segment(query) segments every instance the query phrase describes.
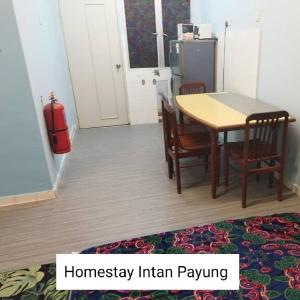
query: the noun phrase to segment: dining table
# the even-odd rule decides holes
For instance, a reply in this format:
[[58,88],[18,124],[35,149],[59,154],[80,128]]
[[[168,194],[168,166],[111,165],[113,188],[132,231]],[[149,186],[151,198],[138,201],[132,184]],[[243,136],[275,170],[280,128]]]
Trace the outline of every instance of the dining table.
[[[175,103],[179,110],[192,119],[200,123],[209,129],[211,138],[211,194],[213,199],[217,198],[217,190],[219,171],[218,147],[219,141],[219,133],[224,133],[224,144],[227,144],[228,132],[231,131],[240,130],[245,128],[246,124],[246,120],[248,116],[254,113],[262,113],[278,111],[282,111],[282,109],[259,100],[231,92],[222,92],[218,93],[191,94],[187,95],[179,95],[175,97]],[[293,123],[296,119],[290,116],[289,121]]]

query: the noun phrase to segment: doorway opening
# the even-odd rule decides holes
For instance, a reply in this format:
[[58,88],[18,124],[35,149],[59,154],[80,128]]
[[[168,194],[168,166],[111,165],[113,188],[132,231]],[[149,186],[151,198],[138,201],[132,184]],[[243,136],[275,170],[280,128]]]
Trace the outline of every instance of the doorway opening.
[[[172,95],[170,86],[171,74],[169,66],[169,46],[170,40],[177,40],[177,24],[182,23],[189,23],[191,18],[190,5],[190,0],[146,0],[142,1],[138,0],[123,0],[121,9],[122,23],[125,47],[128,68],[127,73],[129,104],[133,111],[132,115],[134,120],[137,124],[148,121],[149,123],[156,122],[158,117],[161,113],[161,93],[168,99]],[[137,104],[138,101],[136,91],[145,96],[144,101],[144,105]],[[136,118],[139,110],[142,110],[145,119]]]

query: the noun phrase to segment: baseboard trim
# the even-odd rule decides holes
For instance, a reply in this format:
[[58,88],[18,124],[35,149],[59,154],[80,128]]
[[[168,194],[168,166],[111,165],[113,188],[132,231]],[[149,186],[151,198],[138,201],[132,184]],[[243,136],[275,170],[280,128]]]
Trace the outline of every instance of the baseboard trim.
[[0,208],[9,206],[13,206],[22,204],[33,203],[49,200],[52,200],[56,198],[56,193],[53,189],[49,191],[44,191],[33,193],[23,194],[10,196],[0,197]]
[[[298,196],[300,197],[300,187],[299,185],[295,183],[291,183],[291,182],[285,179],[283,183],[285,187],[292,191],[294,193]],[[277,172],[275,172],[274,176],[278,181],[279,175]]]
[[[34,203],[48,200],[52,200],[56,199],[57,195],[57,191],[60,183],[61,181],[63,171],[66,159],[67,158],[69,154],[65,154],[63,157],[59,171],[54,185],[52,190],[38,192],[32,193],[23,194],[8,196],[0,197],[0,208],[11,206],[13,206],[23,204]],[[71,131],[70,137],[71,141],[72,144],[77,131],[77,127],[78,126],[74,125]]]
[[293,192],[298,196],[300,197],[300,186],[296,184],[289,183],[285,183],[285,184],[287,187],[289,189]]

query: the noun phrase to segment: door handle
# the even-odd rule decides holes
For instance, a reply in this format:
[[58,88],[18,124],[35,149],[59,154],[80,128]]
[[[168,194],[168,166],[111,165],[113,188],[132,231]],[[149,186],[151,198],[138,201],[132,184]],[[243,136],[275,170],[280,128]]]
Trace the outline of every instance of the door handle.
[[121,69],[121,64],[116,64],[116,68],[119,69]]

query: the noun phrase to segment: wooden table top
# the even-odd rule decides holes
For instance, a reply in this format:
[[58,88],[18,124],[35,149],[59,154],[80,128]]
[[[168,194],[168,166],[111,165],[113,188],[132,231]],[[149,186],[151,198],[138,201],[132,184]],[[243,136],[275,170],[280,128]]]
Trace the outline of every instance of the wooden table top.
[[[232,93],[208,93],[210,94],[176,95],[176,103],[179,109],[187,115],[194,119],[211,128],[221,131],[221,130],[240,129],[244,127],[246,123],[246,119],[250,114],[276,111],[280,111],[281,109],[258,100]],[[290,117],[291,122],[295,121],[294,117]]]

